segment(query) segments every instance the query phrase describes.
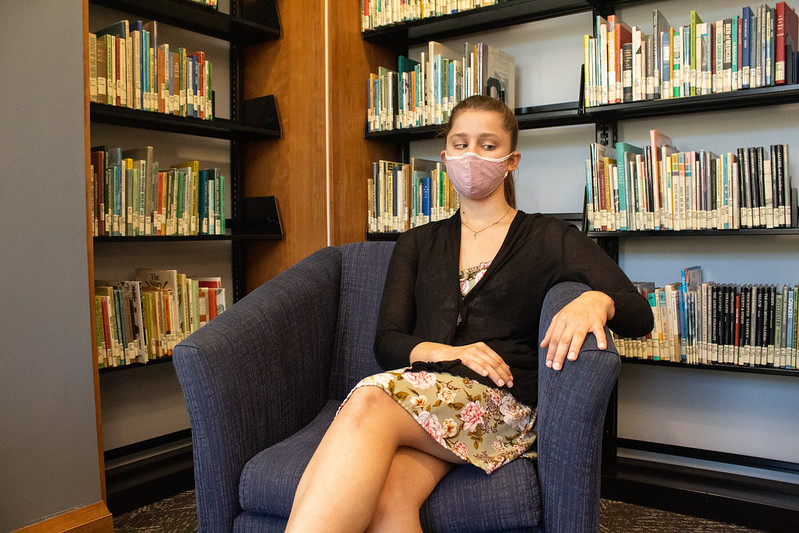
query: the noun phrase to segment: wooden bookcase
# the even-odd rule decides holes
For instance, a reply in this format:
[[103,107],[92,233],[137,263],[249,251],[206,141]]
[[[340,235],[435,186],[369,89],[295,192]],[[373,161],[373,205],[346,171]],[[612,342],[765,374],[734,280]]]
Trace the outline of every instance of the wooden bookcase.
[[372,64],[395,60],[392,53],[383,47],[363,42],[360,31],[358,2],[339,2],[325,10],[323,3],[277,0],[283,32],[281,39],[247,47],[245,54],[244,85],[245,99],[273,93],[279,102],[284,135],[280,143],[250,142],[245,150],[246,188],[251,195],[275,194],[278,198],[286,235],[281,243],[260,242],[252,244],[253,252],[247,259],[248,287],[252,289],[324,246],[364,240],[366,179],[370,161],[396,156],[396,145],[393,141],[364,143],[361,111],[366,105],[364,82]]
[[[175,268],[184,268],[192,261],[199,262],[199,270],[220,267],[231,273],[224,276],[229,306],[248,293],[247,259],[253,242],[283,239],[283,230],[273,193],[266,191],[259,198],[246,189],[244,159],[245,146],[252,142],[273,143],[283,135],[274,95],[264,95],[257,100],[245,101],[243,87],[244,52],[247,45],[279,39],[282,33],[275,0],[258,0],[245,5],[235,0],[231,2],[229,14],[186,0],[89,0],[89,30],[104,26],[105,20],[93,23],[93,11],[102,12],[102,19],[118,14],[120,19],[154,20],[180,35],[187,35],[203,49],[203,42],[224,52],[222,65],[214,64],[214,92],[230,95],[230,102],[215,101],[215,109],[224,108],[223,118],[205,120],[168,115],[95,103],[90,103],[90,122],[98,137],[90,139],[92,145],[103,143],[105,136],[110,136],[125,149],[152,143],[158,161],[159,141],[167,140],[176,154],[186,149],[187,159],[199,159],[202,166],[209,166],[197,152],[212,144],[213,157],[221,159],[227,171],[228,209],[227,232],[222,235],[178,237],[89,237],[90,271],[114,271],[105,262],[136,261],[140,250],[147,258],[164,257],[163,264],[168,264],[171,257],[177,258]],[[166,496],[173,487],[179,490],[192,473],[189,427],[160,435],[155,415],[155,429],[142,432],[152,436],[106,450],[104,462],[109,506],[114,513],[128,510],[159,496]],[[144,364],[136,364],[100,370],[101,389],[114,396],[119,380],[142,383],[146,387],[157,387],[166,379],[174,390],[164,402],[171,402],[175,411],[185,410],[171,367],[153,363],[170,363],[170,356]],[[138,409],[147,412],[150,399],[143,397],[135,400]],[[159,461],[169,463],[168,473],[159,472]],[[151,135],[156,141],[141,142]],[[218,275],[222,273],[210,271],[203,275]],[[137,263],[129,268],[147,266]]]
[[[776,530],[787,530],[785,526],[799,519],[799,485],[715,471],[707,467],[674,466],[684,459],[798,474],[799,462],[781,461],[758,457],[618,437],[618,394],[614,392],[609,409],[605,435],[603,465],[603,496],[680,512]],[[744,90],[731,93],[584,108],[580,87],[574,86],[575,100],[540,106],[515,109],[521,129],[547,128],[580,124],[595,124],[597,142],[615,142],[619,125],[627,121],[684,115],[689,116],[754,108],[775,108],[780,105],[799,103],[799,85]],[[664,2],[641,1],[595,2],[529,2],[510,0],[494,6],[436,18],[396,24],[364,32],[363,41],[378,44],[395,53],[392,62],[371,63],[372,73],[380,66],[396,66],[396,54],[407,54],[409,47],[430,41],[468,35],[471,42],[479,40],[474,33],[583,12],[606,16],[619,7],[643,5],[663,9]],[[664,232],[587,232],[617,261],[625,258],[620,251],[629,240],[651,239],[667,244],[671,237],[698,239],[724,239],[731,235],[749,239],[768,238],[795,239],[799,232],[796,228],[767,230],[759,229],[720,231]],[[721,375],[762,374],[793,381],[799,374],[796,370],[701,365],[669,364],[623,359],[624,367],[671,368],[699,370],[709,379]],[[414,141],[433,138],[440,127],[429,127],[366,133],[367,142],[395,142],[402,161],[407,161]],[[616,454],[618,447],[679,458],[677,463],[623,458]],[[397,234],[374,234],[371,239],[395,239]],[[651,18],[632,22],[651,25]],[[586,25],[583,33],[593,33],[592,25]],[[728,12],[742,7],[731,4]]]

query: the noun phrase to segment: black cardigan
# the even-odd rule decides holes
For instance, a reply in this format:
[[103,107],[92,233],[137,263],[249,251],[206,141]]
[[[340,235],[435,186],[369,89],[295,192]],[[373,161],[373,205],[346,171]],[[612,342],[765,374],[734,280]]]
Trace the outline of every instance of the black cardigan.
[[[484,276],[465,297],[461,297],[459,283],[459,260],[461,225],[459,212],[449,219],[424,225],[405,232],[398,240],[391,258],[378,319],[375,348],[378,364],[386,370],[409,366],[410,351],[418,344],[427,341],[461,346],[482,340],[501,356],[511,369],[515,386],[510,390],[517,399],[531,406],[537,405],[538,324],[543,300],[549,288],[560,281],[579,281],[610,296],[615,303],[615,315],[607,324],[618,335],[634,337],[647,334],[653,328],[653,318],[647,300],[641,296],[615,262],[602,250],[575,227],[555,218],[519,211],[512,222],[505,240]],[[432,367],[477,380],[489,386],[497,385],[456,362]]]

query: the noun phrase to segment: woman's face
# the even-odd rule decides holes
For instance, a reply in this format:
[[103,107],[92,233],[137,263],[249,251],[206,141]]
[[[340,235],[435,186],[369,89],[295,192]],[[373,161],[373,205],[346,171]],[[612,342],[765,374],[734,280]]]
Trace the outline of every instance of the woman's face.
[[[484,157],[499,158],[506,156],[513,151],[510,131],[504,130],[502,116],[495,111],[477,110],[466,110],[459,113],[452,123],[452,127],[446,139],[446,149],[441,152],[441,157],[444,161],[446,156],[459,156],[467,152],[472,152]],[[514,154],[508,161],[507,171],[514,171],[518,164],[519,154]]]

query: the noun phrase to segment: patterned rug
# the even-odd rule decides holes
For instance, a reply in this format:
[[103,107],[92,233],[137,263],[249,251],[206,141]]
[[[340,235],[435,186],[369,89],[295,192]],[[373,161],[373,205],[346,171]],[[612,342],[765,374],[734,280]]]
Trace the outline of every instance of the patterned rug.
[[[600,533],[629,533],[646,532],[669,533],[758,533],[757,530],[659,510],[641,506],[608,500],[601,501]],[[197,524],[194,491],[188,491],[114,518],[114,529],[116,533],[188,533],[197,531]]]

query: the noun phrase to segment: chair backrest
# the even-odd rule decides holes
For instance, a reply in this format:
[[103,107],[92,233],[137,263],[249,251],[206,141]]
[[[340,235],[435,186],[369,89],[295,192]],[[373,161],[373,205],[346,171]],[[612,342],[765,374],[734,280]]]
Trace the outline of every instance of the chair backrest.
[[394,244],[393,242],[363,242],[342,245],[341,285],[337,329],[331,373],[330,398],[343,400],[355,384],[363,378],[382,371],[375,360],[373,347],[379,309],[388,265]]

